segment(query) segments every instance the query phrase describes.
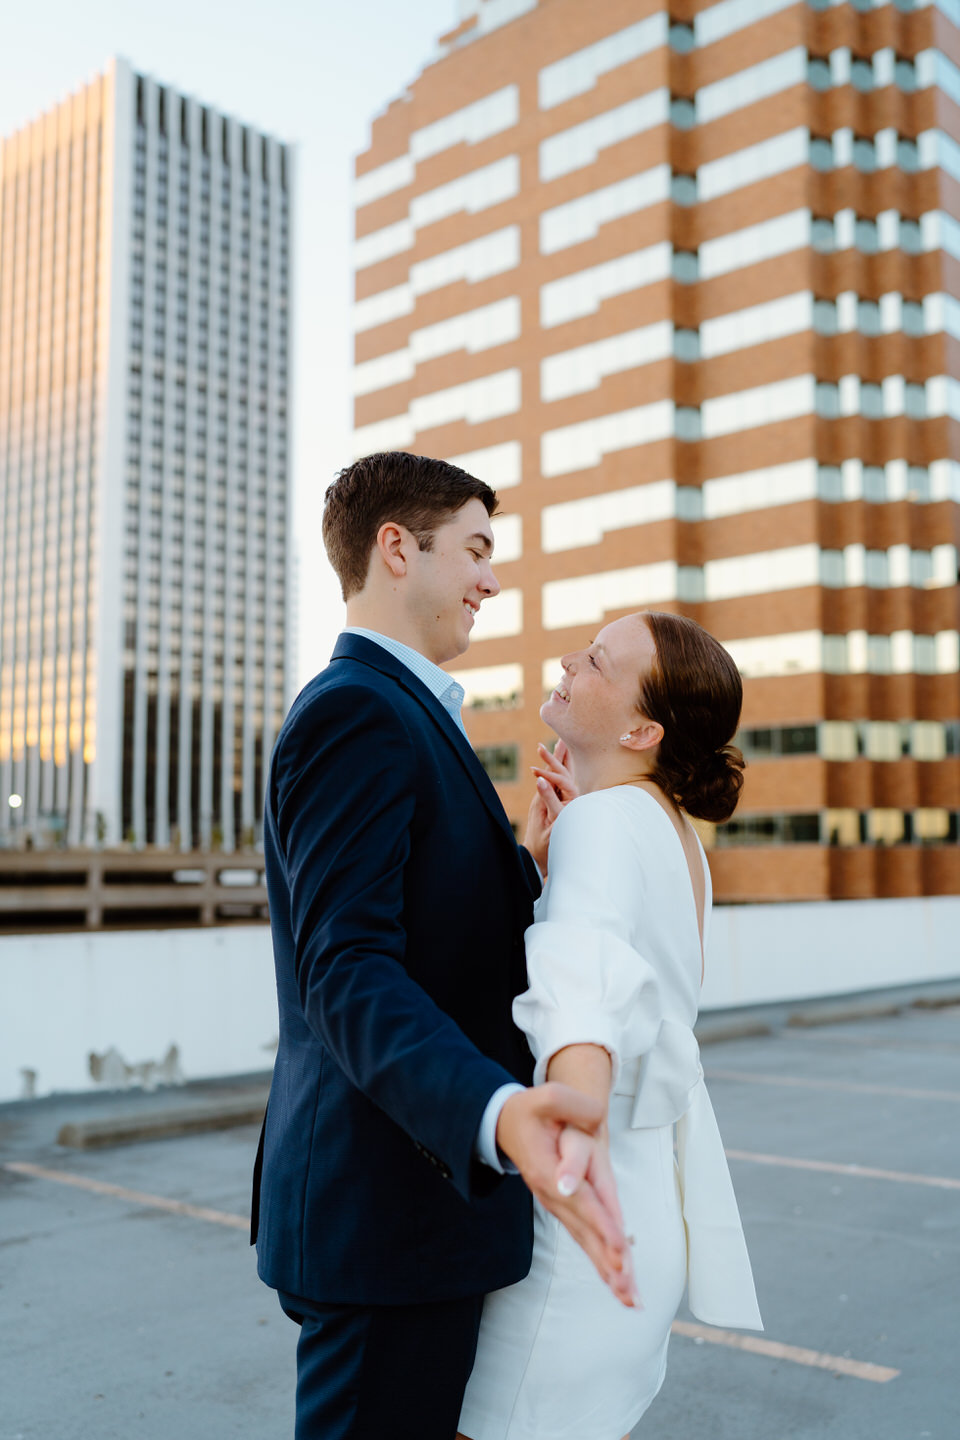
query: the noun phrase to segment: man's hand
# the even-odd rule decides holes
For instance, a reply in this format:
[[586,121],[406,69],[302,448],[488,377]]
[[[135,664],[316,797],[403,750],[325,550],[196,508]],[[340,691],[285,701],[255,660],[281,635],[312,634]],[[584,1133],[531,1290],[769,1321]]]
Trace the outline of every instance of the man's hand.
[[545,745],[538,745],[539,765],[532,767],[536,780],[536,790],[530,805],[524,844],[535,860],[543,876],[547,874],[549,839],[553,824],[562,810],[579,793],[568,762],[568,751],[564,742],[559,740],[552,754]]
[[[594,1099],[566,1085],[549,1082],[509,1096],[498,1119],[496,1137],[499,1148],[514,1162],[527,1186],[544,1207],[557,1217],[581,1246],[615,1296],[628,1308],[636,1304],[632,1272],[612,1176],[605,1172],[602,1154],[595,1153],[604,1143],[592,1138],[604,1126],[604,1107]],[[566,1132],[569,1126],[585,1137],[575,1143]]]

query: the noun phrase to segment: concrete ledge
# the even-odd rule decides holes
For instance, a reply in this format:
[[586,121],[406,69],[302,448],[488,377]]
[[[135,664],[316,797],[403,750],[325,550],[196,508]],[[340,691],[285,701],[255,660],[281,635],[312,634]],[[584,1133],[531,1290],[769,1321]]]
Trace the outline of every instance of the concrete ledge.
[[241,1096],[204,1101],[195,1105],[118,1115],[103,1119],[74,1122],[63,1125],[57,1134],[57,1143],[63,1146],[81,1149],[92,1149],[219,1130],[244,1125],[261,1124],[269,1092],[264,1089]]
[[698,1023],[695,1027],[695,1035],[700,1045],[710,1044],[772,1035],[773,1027],[764,1021],[740,1018],[727,1020],[711,1018],[703,1023]]
[[863,1020],[890,1017],[899,1014],[903,1007],[895,1002],[863,1000],[837,1004],[822,1004],[813,1008],[791,1011],[786,1022],[788,1026],[805,1028]]
[[913,1007],[921,1009],[942,1009],[960,1005],[960,989],[951,993],[933,994],[916,998],[912,1002]]

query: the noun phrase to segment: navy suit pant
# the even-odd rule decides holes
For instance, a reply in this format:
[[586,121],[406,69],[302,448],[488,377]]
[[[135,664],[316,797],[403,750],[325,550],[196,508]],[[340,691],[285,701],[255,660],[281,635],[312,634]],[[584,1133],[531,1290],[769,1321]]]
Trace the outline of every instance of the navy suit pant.
[[465,1386],[474,1362],[483,1297],[408,1306],[360,1306],[320,1304],[280,1293],[281,1307],[302,1328],[297,1350],[296,1440],[454,1440]]

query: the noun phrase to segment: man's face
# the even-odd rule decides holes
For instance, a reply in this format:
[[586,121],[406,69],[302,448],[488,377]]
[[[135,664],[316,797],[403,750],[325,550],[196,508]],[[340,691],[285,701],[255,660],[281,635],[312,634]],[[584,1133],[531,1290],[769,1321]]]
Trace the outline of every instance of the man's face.
[[414,540],[407,553],[408,562],[406,596],[408,612],[419,636],[421,652],[439,665],[466,652],[477,611],[483,600],[498,595],[500,587],[492,569],[493,533],[487,512],[481,500],[473,498],[434,531],[432,550],[420,552]]

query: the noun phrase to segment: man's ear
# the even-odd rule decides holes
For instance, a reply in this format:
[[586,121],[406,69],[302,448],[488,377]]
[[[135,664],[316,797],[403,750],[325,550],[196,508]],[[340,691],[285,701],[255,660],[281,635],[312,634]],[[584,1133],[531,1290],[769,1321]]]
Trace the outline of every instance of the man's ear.
[[659,745],[663,738],[663,726],[658,722],[645,718],[635,729],[620,736],[620,744],[629,750],[638,751],[643,751],[651,749]]
[[408,547],[412,539],[409,532],[402,526],[394,522],[385,522],[378,530],[376,540],[376,551],[393,577],[398,579],[406,575]]

